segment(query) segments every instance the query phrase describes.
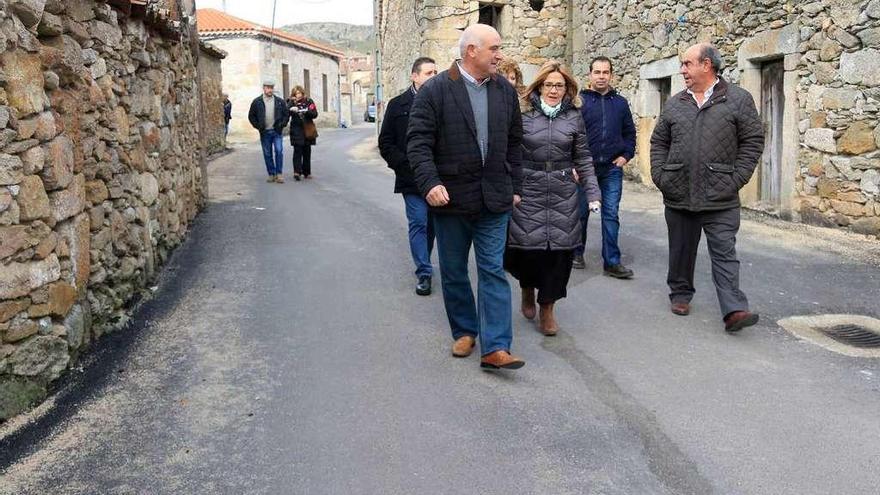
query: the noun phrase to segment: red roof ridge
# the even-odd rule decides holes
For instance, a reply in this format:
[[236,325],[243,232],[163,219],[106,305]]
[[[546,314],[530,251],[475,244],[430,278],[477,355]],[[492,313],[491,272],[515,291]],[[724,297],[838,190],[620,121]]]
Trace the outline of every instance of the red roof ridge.
[[205,8],[196,10],[198,33],[232,33],[246,31],[251,31],[266,35],[275,37],[341,58],[344,57],[344,53],[340,50],[308,38],[277,29],[273,29],[226,13],[212,8]]

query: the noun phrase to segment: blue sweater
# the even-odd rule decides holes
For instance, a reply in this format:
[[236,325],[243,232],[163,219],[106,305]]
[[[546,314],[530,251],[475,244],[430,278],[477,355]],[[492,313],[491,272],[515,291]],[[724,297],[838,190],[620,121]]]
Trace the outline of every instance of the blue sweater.
[[609,166],[614,159],[622,156],[628,160],[634,158],[636,141],[636,132],[628,101],[613,89],[604,96],[597,92],[590,90],[583,90],[580,95],[583,101],[581,113],[585,123],[589,146],[595,165],[600,166]]

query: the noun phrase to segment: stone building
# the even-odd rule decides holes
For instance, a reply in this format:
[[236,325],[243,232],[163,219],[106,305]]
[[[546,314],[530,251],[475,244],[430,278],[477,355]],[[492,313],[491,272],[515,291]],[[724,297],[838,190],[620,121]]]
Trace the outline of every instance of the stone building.
[[200,56],[198,39],[190,21],[194,13],[190,0],[57,0],[19,1],[0,0],[0,421],[11,416],[45,395],[47,385],[69,366],[84,347],[107,330],[125,325],[127,306],[143,291],[172,249],[180,243],[206,196],[201,106],[197,60]]
[[317,121],[318,126],[337,127],[340,116],[340,62],[344,56],[341,51],[318,42],[280,30],[275,30],[235,17],[214,9],[198,9],[197,14],[198,31],[201,38],[227,53],[223,66],[224,92],[228,93],[233,106],[230,133],[251,140],[255,134],[247,119],[248,110],[253,99],[260,95],[263,81],[269,79],[276,83],[276,95],[287,97],[294,86],[301,84],[317,105],[319,114]]
[[200,93],[202,107],[204,111],[204,145],[207,153],[212,154],[224,150],[226,146],[225,122],[223,113],[222,62],[227,53],[205,42],[200,42],[200,55],[198,62],[199,83],[202,89]]
[[767,147],[752,182],[741,193],[745,205],[795,220],[827,226],[846,226],[863,233],[880,235],[880,40],[880,0],[766,0],[758,3],[735,0],[491,0],[377,0],[375,13],[380,42],[383,95],[387,100],[407,84],[409,62],[420,54],[434,57],[442,67],[454,60],[460,29],[477,22],[492,24],[502,33],[504,53],[522,64],[527,80],[546,59],[559,59],[570,65],[577,79],[585,82],[589,61],[599,53],[615,59],[616,87],[630,100],[639,131],[637,156],[627,168],[629,177],[650,184],[648,141],[665,99],[684,88],[677,57],[688,45],[703,41],[715,43],[725,55],[724,76],[752,93],[767,127]]

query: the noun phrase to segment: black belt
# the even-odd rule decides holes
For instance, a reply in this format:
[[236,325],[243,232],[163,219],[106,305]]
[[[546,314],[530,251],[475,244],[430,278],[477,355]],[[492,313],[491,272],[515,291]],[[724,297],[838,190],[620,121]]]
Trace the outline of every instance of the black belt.
[[570,169],[574,167],[573,163],[569,161],[565,161],[555,160],[539,162],[524,160],[522,164],[524,168],[540,171],[549,172],[566,169]]

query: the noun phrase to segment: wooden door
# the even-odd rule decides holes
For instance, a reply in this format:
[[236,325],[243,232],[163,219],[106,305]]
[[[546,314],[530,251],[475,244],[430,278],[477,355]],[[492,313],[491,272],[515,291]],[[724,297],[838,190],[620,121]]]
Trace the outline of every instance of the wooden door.
[[781,197],[782,143],[782,129],[784,110],[784,93],[783,89],[784,75],[784,68],[782,59],[762,64],[762,85],[761,112],[765,134],[765,144],[759,177],[760,183],[761,201],[766,202],[773,206],[779,205]]

